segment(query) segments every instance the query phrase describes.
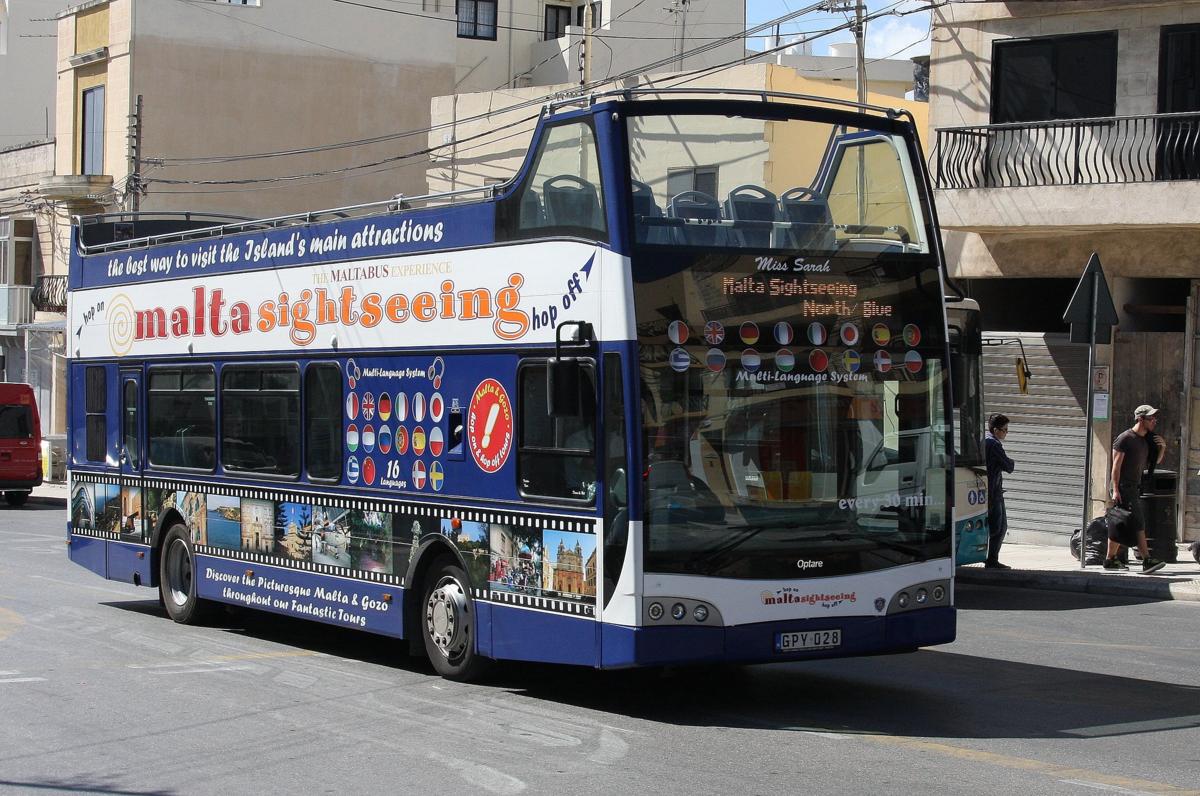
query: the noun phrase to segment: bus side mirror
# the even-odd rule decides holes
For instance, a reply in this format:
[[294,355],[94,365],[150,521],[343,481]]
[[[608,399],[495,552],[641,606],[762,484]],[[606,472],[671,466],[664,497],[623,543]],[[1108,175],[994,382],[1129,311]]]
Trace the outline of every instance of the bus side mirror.
[[1028,381],[1031,375],[1027,367],[1024,357],[1018,357],[1016,360],[1016,369],[1017,381],[1020,394],[1024,395],[1028,395]]
[[547,386],[548,414],[553,417],[576,417],[581,414],[582,404],[580,392],[582,377],[582,360],[575,358],[557,358],[550,361],[547,368]]

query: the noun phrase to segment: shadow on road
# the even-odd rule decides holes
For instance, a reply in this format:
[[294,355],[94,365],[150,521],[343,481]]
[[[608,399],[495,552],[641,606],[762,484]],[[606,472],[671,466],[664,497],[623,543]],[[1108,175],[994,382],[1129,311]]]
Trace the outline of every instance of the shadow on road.
[[[1162,730],[1200,727],[1200,687],[959,654],[946,647],[900,655],[755,666],[704,666],[658,670],[604,672],[578,667],[499,662],[482,685],[460,687],[501,691],[533,701],[562,704],[670,725],[784,730],[942,739],[1059,738],[1115,737]],[[260,612],[231,608],[215,617],[213,630],[434,677],[426,659],[407,656],[407,642]],[[959,593],[960,605],[974,609],[1030,610],[1025,600],[1057,599],[1060,611],[1136,603],[1119,598],[1067,593],[1019,594],[1019,590],[973,588]],[[155,600],[106,602],[117,609],[169,619]]]
[[1167,600],[1155,598],[1103,595],[1043,589],[1029,589],[955,583],[955,603],[958,608],[968,610],[997,611],[1076,611],[1111,607],[1160,603]]

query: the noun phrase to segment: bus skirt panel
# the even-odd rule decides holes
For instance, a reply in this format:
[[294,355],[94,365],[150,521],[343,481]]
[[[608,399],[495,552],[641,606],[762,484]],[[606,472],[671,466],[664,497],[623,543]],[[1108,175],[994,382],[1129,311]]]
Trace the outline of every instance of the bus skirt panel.
[[[844,657],[910,651],[918,648],[952,642],[955,637],[956,609],[952,607],[935,607],[879,617],[841,617],[757,623],[732,627],[648,627],[636,628],[607,624],[603,626],[603,668],[623,668],[636,666],[696,663],[757,663]],[[791,636],[786,640],[796,645],[808,644],[815,635],[821,638],[812,648],[784,649],[786,634],[809,634],[802,637]]]
[[71,561],[105,578],[108,578],[108,571],[107,542],[102,539],[74,534],[69,536],[69,557]]
[[156,582],[152,574],[152,550],[147,544],[108,541],[107,549],[108,579],[140,585],[150,585]]
[[491,657],[502,659],[572,664],[596,667],[598,662],[599,624],[595,619],[493,603],[484,603],[488,608],[491,620]]

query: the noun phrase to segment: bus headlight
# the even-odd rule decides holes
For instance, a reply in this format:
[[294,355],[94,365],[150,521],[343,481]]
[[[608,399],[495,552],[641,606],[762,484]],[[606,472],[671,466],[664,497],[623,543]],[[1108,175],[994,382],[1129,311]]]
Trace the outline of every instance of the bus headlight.
[[698,622],[702,623],[707,620],[709,613],[707,607],[703,605],[697,605],[693,612],[693,618]]
[[656,621],[661,619],[664,613],[664,609],[661,603],[655,602],[648,607],[648,613],[651,619]]
[[936,602],[940,602],[944,599],[945,595],[945,590],[941,585],[935,586],[932,592],[933,598]]
[[897,603],[900,608],[907,608],[910,602],[910,595],[906,592],[901,592],[898,596]]
[[928,592],[923,588],[919,588],[916,593],[916,602],[919,604],[923,604],[927,602],[928,596]]
[[685,618],[686,614],[686,607],[681,603],[676,603],[672,606],[671,613],[673,619],[679,621]]

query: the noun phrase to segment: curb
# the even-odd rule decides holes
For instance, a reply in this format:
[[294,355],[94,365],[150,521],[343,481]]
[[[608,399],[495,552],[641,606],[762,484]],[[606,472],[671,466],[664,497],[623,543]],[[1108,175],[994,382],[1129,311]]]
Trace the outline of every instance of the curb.
[[35,503],[41,505],[53,505],[65,508],[68,502],[65,497],[60,497],[40,495],[33,494],[27,500],[28,503]]
[[1017,570],[999,571],[974,568],[957,568],[956,579],[962,583],[1007,587],[1039,589],[1162,600],[1200,602],[1200,581],[1191,578],[1172,580],[1162,576],[1116,575],[1082,572]]

